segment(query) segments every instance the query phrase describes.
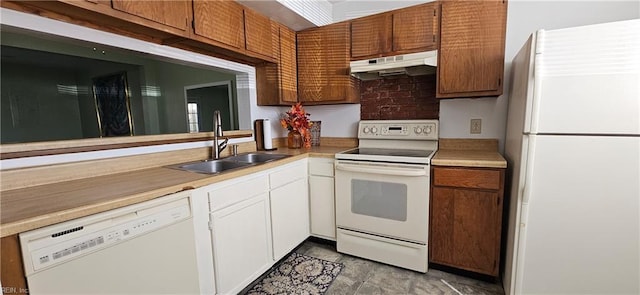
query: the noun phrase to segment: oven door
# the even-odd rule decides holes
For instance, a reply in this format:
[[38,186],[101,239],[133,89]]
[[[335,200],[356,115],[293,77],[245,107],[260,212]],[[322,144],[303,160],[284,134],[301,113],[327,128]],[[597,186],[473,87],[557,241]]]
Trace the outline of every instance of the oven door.
[[337,160],[335,176],[336,210],[336,223],[339,228],[377,235],[423,244],[426,244],[428,235],[429,189],[429,165],[420,165]]

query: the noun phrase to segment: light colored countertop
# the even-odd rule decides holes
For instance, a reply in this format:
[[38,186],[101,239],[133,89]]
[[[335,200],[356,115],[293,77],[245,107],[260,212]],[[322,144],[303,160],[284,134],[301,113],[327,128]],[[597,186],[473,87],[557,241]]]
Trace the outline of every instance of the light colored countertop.
[[281,148],[271,153],[285,153],[293,156],[280,160],[214,175],[195,173],[162,167],[61,182],[11,190],[3,191],[0,200],[0,236],[3,237],[93,214],[142,202],[180,191],[200,187],[272,168],[308,157],[324,157],[331,158],[335,157],[335,153],[349,149],[349,147],[321,147],[294,149]]
[[506,160],[497,152],[478,151],[468,150],[439,150],[433,158],[432,161],[432,165],[439,166],[453,166],[474,167],[497,168],[507,168]]
[[497,140],[491,139],[440,139],[439,148],[436,154],[432,159],[432,165],[437,166],[452,166],[471,167],[494,168],[507,168],[507,163],[503,156],[498,151]]

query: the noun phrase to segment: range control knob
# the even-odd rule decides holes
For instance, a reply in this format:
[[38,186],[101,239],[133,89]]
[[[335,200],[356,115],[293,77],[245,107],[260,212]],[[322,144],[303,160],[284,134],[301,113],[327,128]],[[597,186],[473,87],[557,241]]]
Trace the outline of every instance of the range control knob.
[[372,127],[371,130],[372,133],[376,134],[378,131],[379,130],[375,127]]
[[424,133],[426,134],[430,134],[432,132],[432,128],[431,126],[428,126],[424,127]]
[[369,133],[370,129],[369,127],[364,127],[363,129],[363,133]]
[[415,127],[414,130],[415,133],[418,134],[419,134],[423,132],[423,129],[419,127]]

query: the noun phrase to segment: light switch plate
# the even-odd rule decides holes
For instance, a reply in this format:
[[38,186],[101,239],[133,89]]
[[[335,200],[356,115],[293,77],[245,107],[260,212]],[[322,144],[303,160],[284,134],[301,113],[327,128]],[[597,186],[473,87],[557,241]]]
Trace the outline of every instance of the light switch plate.
[[471,119],[470,122],[470,133],[473,134],[480,134],[481,132],[481,119]]

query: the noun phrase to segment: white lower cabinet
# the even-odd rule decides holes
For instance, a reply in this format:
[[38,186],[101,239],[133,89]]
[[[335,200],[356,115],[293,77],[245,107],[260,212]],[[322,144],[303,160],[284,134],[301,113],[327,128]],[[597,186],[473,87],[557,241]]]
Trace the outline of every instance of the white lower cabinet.
[[309,236],[309,202],[307,172],[307,158],[271,169],[210,185],[201,189],[207,192],[209,200],[210,218],[209,226],[211,235],[216,294],[236,294],[267,270]]
[[272,190],[270,194],[271,216],[271,220],[273,240],[273,252],[274,260],[279,260],[292,250],[309,236],[309,207],[307,191],[307,181],[305,177],[288,184]]
[[209,226],[211,235],[216,294],[236,294],[265,271],[273,265],[272,252],[269,199],[269,182],[267,173],[257,173],[210,185],[205,188],[208,194],[210,214]]
[[330,158],[309,158],[309,188],[310,210],[310,215],[311,235],[331,240],[336,240],[335,209],[334,172],[334,160]]
[[310,203],[311,213],[311,234],[315,236],[332,240],[336,240],[335,212],[334,189],[334,178],[332,177],[310,175],[309,178]]
[[278,261],[303,241],[309,236],[309,204],[307,174],[307,161],[303,160],[287,165],[275,170],[270,176],[270,186],[271,190],[270,194],[271,216],[273,247],[273,255],[274,261]]
[[257,196],[212,213],[211,219],[215,272],[216,290],[218,294],[235,294],[269,268],[273,263],[271,251],[269,207],[267,192]]

